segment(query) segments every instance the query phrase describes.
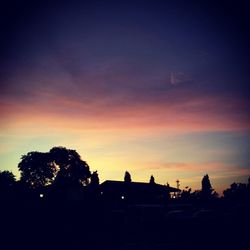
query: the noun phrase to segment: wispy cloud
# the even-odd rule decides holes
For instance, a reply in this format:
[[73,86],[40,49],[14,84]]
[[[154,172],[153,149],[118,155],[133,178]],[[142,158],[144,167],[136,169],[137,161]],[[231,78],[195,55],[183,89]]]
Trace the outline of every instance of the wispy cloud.
[[187,76],[188,75],[182,72],[171,72],[169,78],[170,84],[176,86],[181,84],[185,84],[193,82],[191,78]]
[[249,109],[249,104],[243,100],[232,100],[227,97],[205,96],[195,95],[187,91],[183,92],[171,92],[165,97],[160,95],[158,100],[140,100],[134,103],[129,96],[117,97],[111,98],[99,95],[100,98],[86,100],[78,97],[74,98],[74,95],[58,95],[48,92],[35,93],[33,97],[21,100],[8,97],[2,98],[0,111],[4,121],[1,126],[5,127],[18,126],[25,126],[33,121],[37,121],[44,126],[78,129],[82,128],[103,129],[136,129],[140,130],[147,129],[152,129],[167,130],[171,132],[220,131],[224,131],[245,130],[249,129],[249,118],[246,111]]

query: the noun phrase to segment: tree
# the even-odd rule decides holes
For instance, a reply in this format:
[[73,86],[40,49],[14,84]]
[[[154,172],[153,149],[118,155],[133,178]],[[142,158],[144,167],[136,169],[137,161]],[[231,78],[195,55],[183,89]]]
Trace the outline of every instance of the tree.
[[188,187],[190,186],[186,186],[184,190],[183,189],[180,195],[181,199],[185,201],[190,201],[192,196],[191,197],[191,193],[192,189],[190,188]]
[[51,184],[54,179],[56,172],[56,167],[54,163],[50,160],[50,155],[51,154],[34,151],[35,152],[30,152],[26,155],[21,156],[21,161],[18,165],[18,169],[20,170],[21,174],[21,176],[20,181],[28,186],[28,187],[33,189],[45,186]]
[[90,183],[92,187],[98,187],[99,185],[99,177],[97,171],[94,171],[91,175],[91,182]]
[[15,184],[16,180],[15,176],[14,175],[12,172],[8,171],[4,170],[6,171],[0,171],[0,189],[5,189],[9,188]]
[[248,185],[244,183],[235,183],[235,182],[230,185],[230,188],[227,189],[223,191],[224,198],[228,200],[235,201],[242,201],[246,200],[250,198],[249,195],[249,182]]
[[91,202],[96,202],[98,197],[99,197],[100,193],[99,186],[99,179],[97,171],[95,171],[91,174],[91,178],[90,185],[88,187],[88,198],[93,201]]
[[207,199],[212,197],[213,195],[213,188],[212,188],[208,174],[207,174],[203,177],[202,182],[202,187],[201,194],[202,198]]
[[130,183],[132,180],[131,181],[131,176],[129,172],[127,170],[125,173],[124,180],[126,183]]
[[89,167],[87,163],[81,159],[80,155],[74,150],[68,149],[64,147],[53,147],[50,151],[46,153],[36,152],[29,152],[28,154],[21,157],[21,161],[18,166],[21,173],[21,182],[26,184],[29,188],[37,188],[45,186],[54,183],[56,187],[57,185],[62,186],[87,185],[89,181],[90,175]]
[[15,177],[13,173],[9,171],[0,171],[0,198],[5,200],[6,199],[12,198],[14,193],[13,194],[14,189],[13,188],[15,187],[16,181]]
[[79,154],[74,150],[65,148],[66,147],[55,147],[50,150],[50,156],[53,161],[59,169],[58,173],[55,180],[55,184],[57,185],[61,185],[68,186],[66,185],[75,186],[85,186],[89,184],[89,179],[91,175],[88,164],[85,161],[81,160],[81,158]]
[[151,184],[155,184],[155,180],[153,175],[151,175],[149,183]]

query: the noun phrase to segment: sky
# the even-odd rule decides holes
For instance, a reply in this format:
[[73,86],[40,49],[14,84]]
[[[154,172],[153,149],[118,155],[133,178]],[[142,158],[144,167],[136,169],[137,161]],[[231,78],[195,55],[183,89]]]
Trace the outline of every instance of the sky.
[[129,171],[133,181],[149,182],[150,175],[154,175],[156,183],[176,185],[176,179],[180,180],[181,190],[188,186],[194,190],[201,189],[201,180],[205,173],[209,175],[213,188],[220,193],[233,182],[246,182],[250,174],[250,162],[249,153],[250,145],[249,62],[249,40],[247,33],[249,22],[248,8],[245,1],[146,1],[55,1],[51,3],[44,1],[26,1],[6,1],[1,11],[0,74],[0,170],[10,170],[19,178],[17,166],[21,156],[31,151],[48,152],[53,146],[63,146],[76,150],[90,166],[91,171],[98,170],[100,180],[123,180],[125,170]]

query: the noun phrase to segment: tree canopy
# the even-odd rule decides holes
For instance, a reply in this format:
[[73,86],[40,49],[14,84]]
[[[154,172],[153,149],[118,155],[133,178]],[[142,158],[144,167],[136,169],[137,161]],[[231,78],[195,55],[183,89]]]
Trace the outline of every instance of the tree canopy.
[[155,180],[153,175],[151,175],[149,183],[151,184],[155,184]]
[[250,177],[248,180],[248,184],[244,183],[235,183],[235,182],[230,185],[230,188],[227,189],[223,191],[224,198],[233,201],[237,201],[250,200]]
[[25,183],[29,188],[37,188],[45,186],[50,184],[61,185],[87,185],[90,177],[90,173],[88,164],[82,160],[79,154],[74,150],[63,147],[53,147],[50,151],[46,153],[38,152],[34,151],[22,156],[21,161],[18,165],[18,167],[21,173],[21,182]]
[[98,187],[99,185],[99,178],[98,173],[99,172],[95,171],[91,174],[91,185],[95,187]]
[[56,167],[53,163],[50,158],[50,154],[49,153],[45,153],[34,151],[32,152],[27,153],[27,155],[23,155],[21,158],[21,162],[18,164],[18,168],[21,173],[21,176],[20,181],[25,184],[30,188],[37,188],[51,184],[55,176],[56,172]]
[[206,198],[205,199],[212,197],[213,191],[212,184],[211,186],[210,180],[208,174],[206,174],[202,179],[202,185],[201,194],[202,198]]
[[125,182],[130,183],[132,181],[130,173],[127,171],[125,173],[124,180]]
[[58,166],[59,170],[55,180],[55,184],[58,185],[81,185],[85,186],[89,183],[89,179],[91,175],[88,164],[85,161],[81,160],[81,158],[79,154],[74,150],[65,148],[66,147],[55,147],[50,150],[51,159],[52,158],[54,163]]
[[14,185],[14,184],[16,180],[16,179],[13,173],[9,171],[5,170],[6,171],[0,171],[0,186],[1,190],[3,188],[8,188]]

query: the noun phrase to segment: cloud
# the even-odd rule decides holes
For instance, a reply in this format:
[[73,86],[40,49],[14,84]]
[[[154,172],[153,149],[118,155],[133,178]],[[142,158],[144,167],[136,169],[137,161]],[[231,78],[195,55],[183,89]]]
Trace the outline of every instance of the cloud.
[[210,131],[237,131],[249,129],[249,118],[246,113],[250,105],[244,100],[233,100],[229,97],[221,96],[198,95],[188,91],[169,91],[165,97],[164,93],[158,95],[151,98],[138,97],[137,102],[133,102],[133,97],[127,94],[110,96],[106,95],[101,92],[98,93],[97,98],[91,98],[83,97],[69,93],[59,94],[48,91],[42,91],[34,90],[30,98],[17,99],[9,96],[2,97],[0,111],[3,119],[1,127],[26,126],[37,120],[41,126],[60,129],[64,128],[77,130],[86,129],[105,129],[109,130],[116,129],[128,130],[132,129],[140,131],[147,130],[156,130],[183,133],[189,132]]
[[188,171],[191,171],[197,173],[197,172],[210,173],[214,174],[215,173],[228,176],[233,177],[231,176],[249,174],[250,172],[250,165],[249,167],[245,167],[239,166],[232,164],[228,164],[221,162],[211,162],[207,163],[207,162],[196,163],[174,162],[146,162],[143,164],[146,168],[158,170],[156,169],[163,169],[171,171],[179,171],[185,173]]
[[191,78],[187,76],[188,75],[182,72],[171,72],[170,75],[169,80],[171,85],[177,86],[178,85],[192,82]]

